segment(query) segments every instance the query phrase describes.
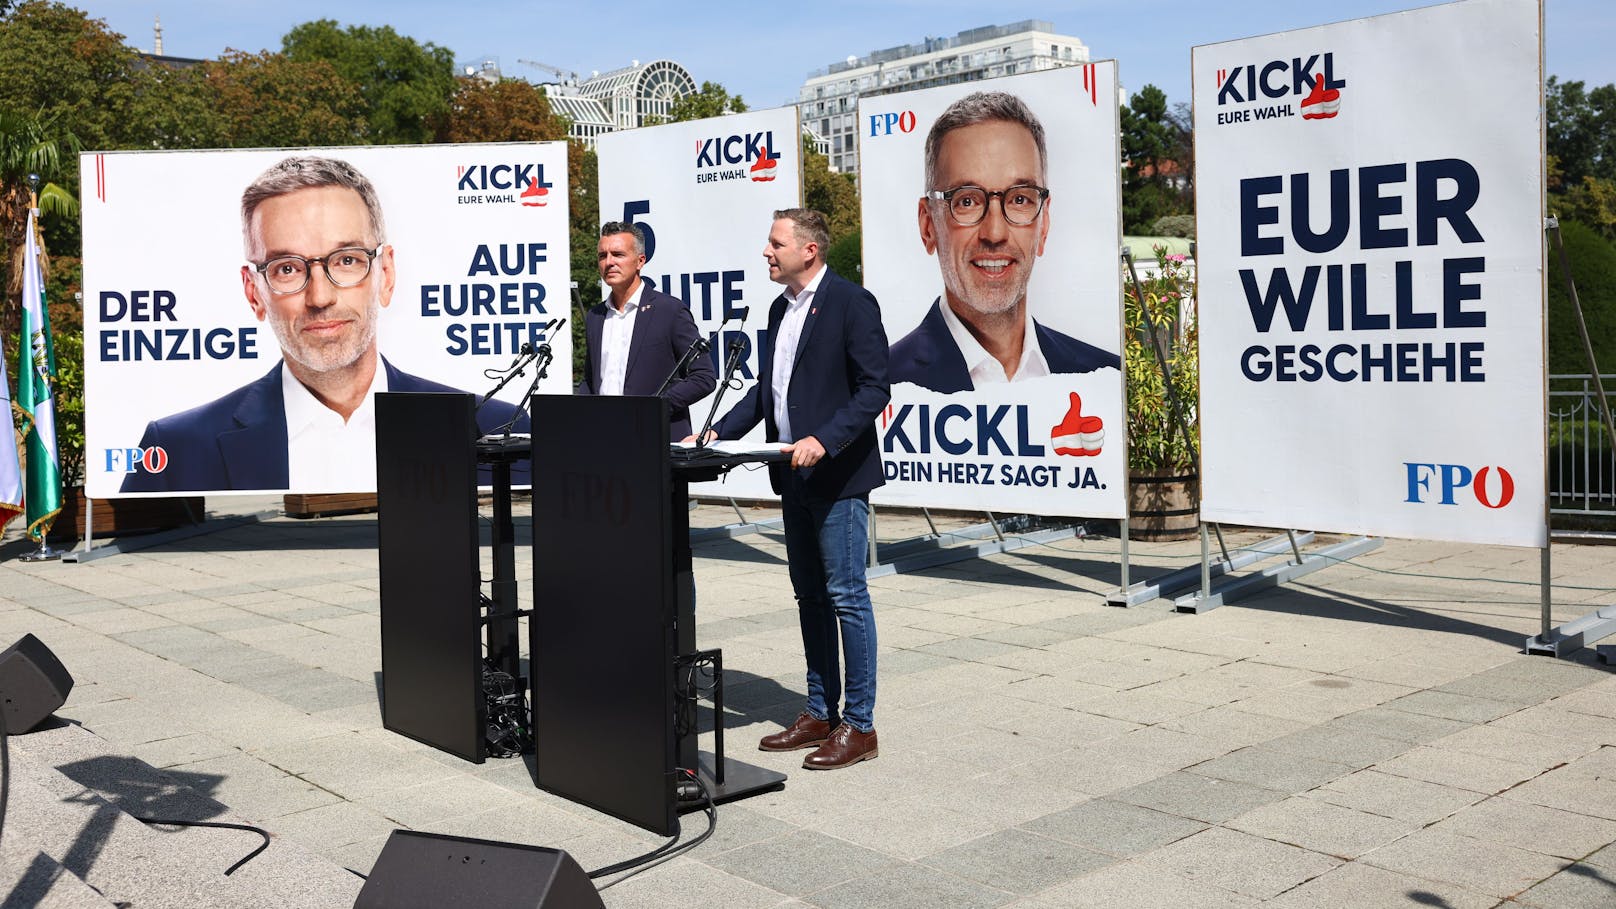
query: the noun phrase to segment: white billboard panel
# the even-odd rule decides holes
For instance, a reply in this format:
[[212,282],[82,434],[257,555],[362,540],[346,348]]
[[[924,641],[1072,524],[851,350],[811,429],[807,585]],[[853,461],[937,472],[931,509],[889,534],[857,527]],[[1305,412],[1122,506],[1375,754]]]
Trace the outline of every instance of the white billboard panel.
[[[891,348],[892,403],[878,422],[887,484],[871,496],[877,503],[1066,516],[1121,517],[1125,514],[1127,468],[1121,345],[1118,104],[1116,63],[1107,62],[861,99],[859,107],[864,283],[878,299]],[[927,138],[935,128],[938,134],[928,182]]]
[[[541,393],[570,390],[571,332],[547,327],[569,314],[568,223],[565,143],[87,154],[82,155],[87,488],[96,497],[167,493],[362,492],[375,490],[373,391],[490,390],[485,370],[509,367],[524,344],[552,344],[555,360]],[[479,417],[512,416],[529,382],[513,381]],[[266,189],[249,225],[242,224],[243,197],[250,185]]]
[[[718,418],[754,385],[771,303],[783,288],[770,281],[762,253],[772,222],[772,211],[800,206],[802,149],[795,106],[603,134],[597,141],[601,218],[637,223],[646,234],[647,260],[641,275],[659,290],[685,301],[700,330],[709,337],[716,374],[722,379],[729,344],[741,337],[748,345],[736,377],[740,386],[722,390]],[[693,493],[753,499],[773,498],[766,470],[736,470],[720,481],[692,485]],[[692,426],[698,431],[712,407],[711,395],[690,406]],[[605,298],[605,288],[597,288],[593,298],[585,293],[586,306]],[[759,425],[747,438],[762,441],[764,429]]]
[[1538,546],[1546,543],[1541,10],[1537,0],[1468,0],[1458,3],[1196,48],[1192,55],[1195,106],[1204,520],[1470,542]]

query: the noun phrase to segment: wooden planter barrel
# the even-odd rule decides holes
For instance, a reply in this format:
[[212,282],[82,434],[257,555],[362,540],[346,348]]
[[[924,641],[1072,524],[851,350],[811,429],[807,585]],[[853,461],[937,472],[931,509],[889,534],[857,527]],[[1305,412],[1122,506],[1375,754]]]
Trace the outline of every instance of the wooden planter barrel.
[[1161,541],[1193,539],[1198,533],[1198,500],[1197,477],[1177,470],[1131,471],[1129,487],[1129,537],[1144,540]]
[[[205,515],[205,498],[200,496],[142,498],[94,499],[92,509],[93,537],[100,538],[130,533],[164,530],[202,522]],[[85,513],[83,487],[65,487],[62,492],[62,510],[53,524],[49,536],[52,541],[83,539],[85,535]]]

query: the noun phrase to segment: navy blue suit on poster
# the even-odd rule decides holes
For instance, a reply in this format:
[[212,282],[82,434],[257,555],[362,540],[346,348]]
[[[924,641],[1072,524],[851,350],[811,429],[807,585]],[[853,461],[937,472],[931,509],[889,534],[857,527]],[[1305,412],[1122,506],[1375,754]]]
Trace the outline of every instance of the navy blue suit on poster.
[[[891,346],[891,378],[892,383],[908,382],[944,394],[972,390],[974,386],[966,363],[948,328],[940,308],[943,304],[939,298],[916,328]],[[1105,367],[1120,368],[1121,362],[1117,355],[1055,331],[1035,322],[1034,329],[1039,346],[1052,374],[1082,373]]]
[[[168,468],[160,473],[136,473],[126,476],[121,492],[197,491],[239,489],[281,490],[289,487],[288,435],[282,386],[283,361],[265,376],[199,407],[149,422],[139,444],[142,449],[161,445],[169,455]],[[515,419],[513,431],[528,431],[528,415],[507,402],[494,400],[478,411],[478,427],[485,434]],[[382,358],[389,392],[462,393],[458,389],[402,372]]]
[[[889,402],[888,349],[877,302],[867,290],[826,269],[801,332],[787,396],[791,428],[796,439],[815,436],[827,454],[816,466],[797,469],[806,497],[824,502],[865,494],[884,483],[875,420]],[[720,438],[738,439],[762,421],[769,441],[779,441],[772,382],[774,359],[773,343],[788,306],[783,294],[770,305],[767,343],[760,353],[758,381],[714,428]],[[789,464],[770,464],[771,482],[776,493],[784,493]]]
[[[687,305],[676,297],[658,291],[648,282],[644,282],[630,344],[622,394],[630,396],[654,396],[699,335],[699,330]],[[716,386],[715,370],[708,354],[698,354],[687,365],[684,376],[676,378],[662,395],[667,402],[670,422],[670,439],[679,440],[691,434],[689,407],[712,392]],[[585,375],[577,390],[579,394],[599,395],[601,384],[601,347],[608,302],[601,302],[586,313],[586,356]]]

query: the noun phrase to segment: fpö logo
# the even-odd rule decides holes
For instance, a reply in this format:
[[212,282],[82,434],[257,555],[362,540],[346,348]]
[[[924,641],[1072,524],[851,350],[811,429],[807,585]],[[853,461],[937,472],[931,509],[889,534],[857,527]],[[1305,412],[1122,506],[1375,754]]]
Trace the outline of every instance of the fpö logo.
[[753,133],[731,135],[697,140],[695,163],[697,183],[715,183],[748,178],[753,182],[770,182],[775,180],[782,153],[775,149],[772,129]]
[[1258,106],[1218,112],[1219,124],[1299,116],[1307,120],[1333,119],[1338,115],[1346,80],[1337,76],[1332,52],[1325,52],[1305,57],[1273,60],[1258,64],[1245,64],[1217,70],[1217,106],[1261,104]]
[[157,474],[165,471],[169,463],[169,458],[165,449],[159,445],[146,448],[104,448],[104,469],[106,473],[120,473],[127,474],[142,473]]
[[1478,503],[1490,509],[1503,509],[1513,500],[1515,489],[1514,479],[1504,467],[1483,466],[1475,471],[1465,465],[1404,462],[1407,490],[1406,503],[1453,505],[1459,504],[1458,494],[1467,487]]
[[511,164],[457,165],[457,203],[463,205],[492,204],[519,204],[523,207],[543,208],[547,205],[553,184],[545,179],[545,168],[543,163],[515,163]]
[[869,138],[875,138],[891,135],[895,132],[905,134],[913,132],[917,125],[917,118],[913,111],[906,110],[901,112],[878,113],[869,115]]

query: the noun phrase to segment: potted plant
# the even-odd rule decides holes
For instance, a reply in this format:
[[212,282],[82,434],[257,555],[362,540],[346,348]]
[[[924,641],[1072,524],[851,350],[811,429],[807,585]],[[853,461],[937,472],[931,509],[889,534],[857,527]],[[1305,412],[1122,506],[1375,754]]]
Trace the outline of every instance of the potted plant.
[[[1125,362],[1127,381],[1130,534],[1143,539],[1188,539],[1195,535],[1198,522],[1198,345],[1193,272],[1184,255],[1168,253],[1166,246],[1154,246],[1156,269],[1141,276],[1138,287],[1146,305],[1142,307],[1130,280],[1124,282]],[[1158,356],[1158,342],[1165,357],[1176,407]]]

